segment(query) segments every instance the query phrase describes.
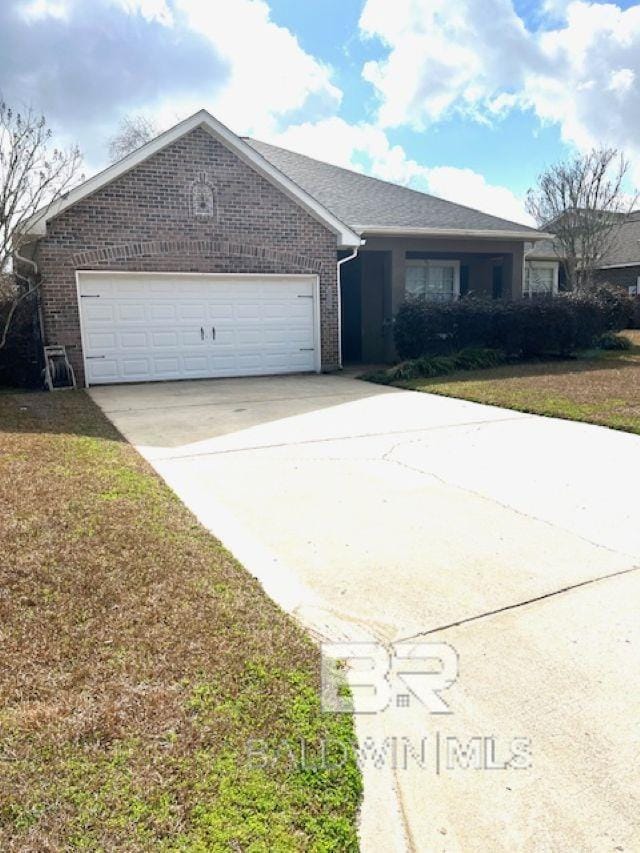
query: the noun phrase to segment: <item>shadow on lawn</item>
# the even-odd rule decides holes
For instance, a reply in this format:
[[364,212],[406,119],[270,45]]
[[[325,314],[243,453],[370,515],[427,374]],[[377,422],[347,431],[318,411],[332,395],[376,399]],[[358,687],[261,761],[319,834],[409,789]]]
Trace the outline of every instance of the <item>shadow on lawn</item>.
[[75,390],[54,392],[36,391],[24,391],[2,388],[0,392],[0,454],[2,449],[1,433],[42,433],[75,435],[124,442],[124,438],[106,418],[98,407],[84,390]]

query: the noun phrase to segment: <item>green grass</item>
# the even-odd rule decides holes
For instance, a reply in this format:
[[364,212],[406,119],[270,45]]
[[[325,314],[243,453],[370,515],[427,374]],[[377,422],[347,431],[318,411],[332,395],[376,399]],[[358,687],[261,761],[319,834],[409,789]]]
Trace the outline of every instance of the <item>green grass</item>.
[[[353,720],[348,716],[321,713],[319,697],[319,652],[302,630],[265,596],[257,582],[204,530],[141,458],[126,444],[83,392],[57,394],[4,394],[0,403],[0,495],[4,509],[0,521],[0,770],[0,850],[21,850],[332,851],[357,849],[356,821],[362,785],[353,750]],[[341,759],[328,764],[319,760],[323,743]]]
[[394,383],[400,387],[543,415],[597,424],[633,433],[640,434],[640,331],[624,333],[632,340],[632,349],[621,351],[591,351],[573,359],[511,364],[485,370],[467,371],[429,379],[417,379]]

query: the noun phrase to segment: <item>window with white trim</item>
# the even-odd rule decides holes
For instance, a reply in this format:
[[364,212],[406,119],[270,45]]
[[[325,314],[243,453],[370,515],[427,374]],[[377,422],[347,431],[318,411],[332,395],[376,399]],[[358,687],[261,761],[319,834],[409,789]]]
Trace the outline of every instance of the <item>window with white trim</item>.
[[460,284],[460,262],[456,260],[434,260],[413,259],[406,262],[406,272],[405,287],[407,295],[421,297],[429,301],[445,302],[454,301],[459,298]]
[[558,262],[526,261],[525,266],[525,277],[523,295],[529,298],[541,298],[550,297],[556,295],[558,291]]

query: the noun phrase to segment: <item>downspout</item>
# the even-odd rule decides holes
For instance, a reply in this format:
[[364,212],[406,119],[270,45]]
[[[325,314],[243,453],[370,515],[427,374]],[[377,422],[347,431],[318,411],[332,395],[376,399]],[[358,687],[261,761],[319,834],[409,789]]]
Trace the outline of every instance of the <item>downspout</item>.
[[[351,254],[337,261],[337,288],[338,310],[338,321],[337,325],[338,339],[338,366],[341,370],[343,365],[342,358],[342,310],[341,287],[341,269],[342,265],[356,258],[360,247],[356,247]],[[361,246],[365,244],[366,240],[361,240]]]

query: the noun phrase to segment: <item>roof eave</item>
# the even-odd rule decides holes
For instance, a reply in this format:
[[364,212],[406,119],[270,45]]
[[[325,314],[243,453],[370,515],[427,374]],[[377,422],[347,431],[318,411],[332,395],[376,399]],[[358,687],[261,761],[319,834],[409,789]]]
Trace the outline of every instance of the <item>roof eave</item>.
[[639,260],[628,262],[618,263],[604,264],[597,267],[597,269],[603,270],[610,269],[615,269],[630,268],[638,266],[640,267],[640,258]]
[[357,226],[357,230],[365,237],[370,236],[406,236],[429,237],[453,237],[472,238],[476,237],[500,239],[521,240],[528,242],[535,242],[546,239],[550,239],[554,236],[545,232],[478,229],[423,228],[411,227],[385,226],[364,226]]

